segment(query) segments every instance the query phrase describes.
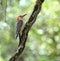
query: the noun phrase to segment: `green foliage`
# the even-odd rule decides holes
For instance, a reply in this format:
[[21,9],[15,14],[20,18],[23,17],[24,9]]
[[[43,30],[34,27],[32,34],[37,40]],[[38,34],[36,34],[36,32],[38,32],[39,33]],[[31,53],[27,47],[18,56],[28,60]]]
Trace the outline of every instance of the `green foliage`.
[[[60,61],[59,55],[60,53],[60,1],[58,0],[45,0],[45,1],[42,6],[42,9],[39,15],[38,16],[36,21],[30,30],[29,33],[25,49],[22,55],[22,57],[24,60],[25,61]],[[16,27],[16,17],[20,15],[20,14],[24,14],[27,13],[27,16],[23,19],[24,21],[24,25],[29,18],[33,10],[36,0],[7,0],[7,5],[6,14],[7,14],[5,17],[5,9],[3,8],[6,8],[6,0],[2,0],[2,4],[3,2],[2,7],[0,4],[0,21],[1,19],[0,24],[0,61],[8,61],[11,56],[13,55],[17,48],[18,42],[18,38],[17,40],[15,39]],[[6,23],[5,21],[4,17],[5,18],[6,16]],[[19,59],[18,61],[20,61]]]

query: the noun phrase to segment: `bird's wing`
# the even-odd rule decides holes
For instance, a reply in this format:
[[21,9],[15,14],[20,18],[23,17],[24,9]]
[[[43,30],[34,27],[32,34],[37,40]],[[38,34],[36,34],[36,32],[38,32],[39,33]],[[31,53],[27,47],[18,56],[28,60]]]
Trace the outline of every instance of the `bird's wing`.
[[21,21],[17,22],[17,26],[16,29],[17,27],[16,32],[18,32],[19,33],[21,29],[23,24],[23,20],[19,20]]

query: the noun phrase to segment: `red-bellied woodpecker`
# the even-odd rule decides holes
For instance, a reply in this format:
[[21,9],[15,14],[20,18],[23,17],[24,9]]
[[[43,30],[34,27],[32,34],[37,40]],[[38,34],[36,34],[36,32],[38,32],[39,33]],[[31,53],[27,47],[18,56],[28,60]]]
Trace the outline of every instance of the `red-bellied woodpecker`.
[[22,18],[27,14],[18,16],[16,20],[17,20],[16,32],[16,39],[20,33],[21,35],[22,30],[23,22]]

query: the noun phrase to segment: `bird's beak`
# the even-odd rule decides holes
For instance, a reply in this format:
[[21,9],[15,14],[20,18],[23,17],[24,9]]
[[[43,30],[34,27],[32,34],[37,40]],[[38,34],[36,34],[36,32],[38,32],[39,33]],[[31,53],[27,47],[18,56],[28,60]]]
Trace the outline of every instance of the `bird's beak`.
[[24,14],[23,17],[27,15],[28,14]]

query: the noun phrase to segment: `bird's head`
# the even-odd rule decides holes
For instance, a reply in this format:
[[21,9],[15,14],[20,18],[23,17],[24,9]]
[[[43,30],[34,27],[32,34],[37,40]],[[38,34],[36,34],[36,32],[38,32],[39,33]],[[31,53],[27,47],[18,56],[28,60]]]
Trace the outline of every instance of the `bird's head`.
[[23,17],[27,15],[28,14],[26,14],[18,16],[16,20],[17,22],[23,19]]

